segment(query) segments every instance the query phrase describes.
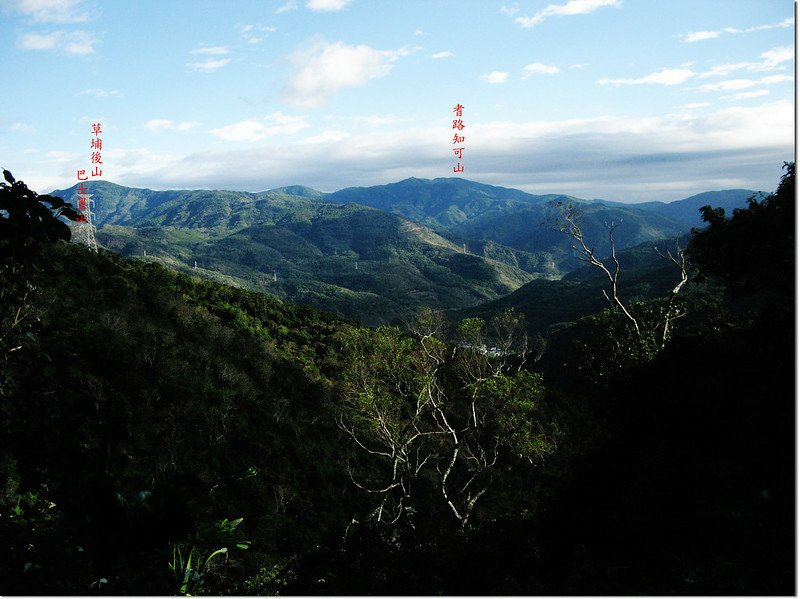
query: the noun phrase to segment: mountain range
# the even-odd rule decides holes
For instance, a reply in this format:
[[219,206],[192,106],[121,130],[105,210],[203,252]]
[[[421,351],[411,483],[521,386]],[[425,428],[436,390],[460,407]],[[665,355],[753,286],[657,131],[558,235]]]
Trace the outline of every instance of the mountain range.
[[[682,235],[700,223],[698,208],[707,204],[731,209],[744,206],[752,190],[728,190],[701,194],[671,203],[651,202],[632,205],[560,195],[533,195],[519,190],[482,184],[458,178],[422,179],[411,178],[396,183],[324,193],[298,184],[258,193],[213,190],[181,190],[159,191],[126,187],[103,181],[90,184],[100,244],[128,256],[149,256],[176,269],[334,311],[369,324],[401,321],[413,310],[424,305],[444,309],[459,309],[497,300],[527,285],[544,286],[581,266],[572,253],[572,240],[553,226],[559,217],[558,205],[572,204],[578,208],[585,237],[603,253],[608,223],[615,222],[615,240],[618,250]],[[76,187],[53,192],[71,202]]]
[[746,205],[746,199],[757,193],[750,190],[738,189],[708,192],[670,203],[656,202],[625,204],[600,200],[589,201],[566,195],[533,195],[519,190],[482,184],[458,178],[441,178],[430,180],[410,178],[393,184],[361,188],[346,188],[318,199],[337,203],[354,202],[398,214],[459,238],[487,240],[530,253],[537,257],[534,271],[546,271],[549,264],[555,273],[562,274],[581,265],[572,258],[571,239],[557,232],[551,224],[559,217],[553,206],[559,203],[578,205],[582,215],[584,232],[589,239],[603,239],[607,223],[616,222],[615,240],[619,248],[631,247],[648,240],[675,237],[703,224],[698,210],[702,205],[712,204],[729,210]]

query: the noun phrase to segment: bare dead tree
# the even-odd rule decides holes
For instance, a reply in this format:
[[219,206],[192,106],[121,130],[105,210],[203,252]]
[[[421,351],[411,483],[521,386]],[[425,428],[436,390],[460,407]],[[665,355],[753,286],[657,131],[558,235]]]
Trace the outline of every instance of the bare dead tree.
[[605,289],[603,292],[607,300],[618,307],[633,326],[636,332],[637,336],[641,336],[641,327],[639,321],[622,301],[618,294],[618,283],[620,271],[620,266],[616,254],[616,247],[614,239],[614,231],[619,224],[615,222],[607,223],[608,239],[611,249],[611,267],[606,266],[604,262],[597,257],[594,246],[590,246],[586,243],[582,229],[578,221],[579,214],[573,203],[565,206],[558,202],[557,207],[562,208],[561,215],[563,221],[559,227],[560,231],[568,233],[577,244],[573,246],[579,260],[597,268],[605,274],[610,284],[610,295]]
[[[642,338],[646,331],[646,323],[636,316],[632,307],[621,299],[619,292],[619,280],[621,269],[617,254],[614,233],[620,222],[604,223],[607,230],[607,239],[610,246],[610,254],[605,262],[597,256],[595,246],[590,246],[586,240],[579,219],[579,211],[572,203],[565,205],[559,202],[554,204],[560,213],[560,219],[556,221],[556,229],[570,235],[574,241],[573,247],[579,260],[588,264],[603,272],[609,282],[610,287],[608,291],[604,289],[603,294],[610,303],[618,308],[624,316],[632,325],[638,338]],[[660,321],[655,325],[660,332],[659,348],[663,349],[669,337],[672,323],[679,318],[685,316],[686,312],[677,309],[676,300],[680,292],[689,280],[688,267],[684,251],[679,245],[676,238],[676,247],[674,255],[670,250],[661,251],[656,246],[655,251],[663,258],[669,261],[678,268],[680,275],[679,281],[669,292],[666,308]]]
[[689,280],[686,258],[684,251],[676,240],[675,244],[676,248],[675,255],[668,249],[663,252],[656,246],[655,250],[661,257],[671,262],[679,269],[680,275],[680,280],[669,292],[666,309],[663,318],[663,322],[661,340],[661,346],[664,347],[668,339],[672,322],[686,315],[687,311],[677,309],[676,304],[676,298],[680,292]]

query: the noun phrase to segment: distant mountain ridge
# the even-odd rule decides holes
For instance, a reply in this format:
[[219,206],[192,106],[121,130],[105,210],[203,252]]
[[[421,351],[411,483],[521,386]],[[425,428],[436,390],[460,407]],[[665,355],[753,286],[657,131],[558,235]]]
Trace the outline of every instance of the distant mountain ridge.
[[[485,219],[493,213],[517,212],[524,206],[543,206],[556,202],[571,202],[583,205],[598,204],[612,209],[639,210],[667,218],[685,227],[700,225],[699,208],[705,205],[724,208],[727,212],[746,206],[746,200],[752,196],[763,196],[764,192],[742,189],[735,189],[703,192],[686,198],[669,202],[654,201],[630,204],[601,199],[587,200],[563,194],[534,195],[520,190],[480,183],[456,177],[425,179],[411,177],[395,183],[365,187],[349,187],[328,194],[303,185],[291,185],[260,192],[245,192],[222,190],[177,190],[157,191],[144,188],[131,188],[104,181],[90,183],[90,192],[102,197],[103,201],[95,206],[98,226],[106,224],[133,225],[145,218],[159,220],[158,208],[165,204],[173,206],[201,200],[211,202],[240,200],[240,207],[247,203],[268,200],[274,202],[299,199],[340,204],[355,203],[394,213],[427,225],[457,232],[478,228],[464,224],[477,218]],[[54,190],[53,194],[73,196],[78,185],[64,190]]]
[[[446,309],[473,305],[503,296],[534,277],[519,266],[526,263],[525,253],[491,243],[454,243],[425,226],[402,217],[357,204],[335,204],[313,200],[319,192],[296,186],[256,193],[198,190],[158,191],[130,189],[102,181],[91,186],[99,229],[96,237],[103,246],[129,256],[145,256],[162,261],[170,267],[231,284],[260,290],[301,303],[311,304],[373,325],[401,320],[423,304]],[[69,200],[74,190],[61,194]]]
[[615,239],[618,248],[622,249],[655,239],[671,238],[688,232],[692,227],[702,225],[698,209],[703,205],[720,203],[727,209],[745,206],[747,197],[755,193],[749,190],[731,190],[719,192],[709,192],[667,204],[656,202],[641,204],[626,204],[597,200],[589,200],[558,194],[534,195],[518,190],[478,183],[455,177],[429,180],[412,178],[386,185],[346,188],[322,197],[323,201],[340,202],[354,202],[398,214],[425,224],[454,239],[492,241],[533,256],[532,271],[543,274],[559,275],[581,266],[573,257],[571,239],[555,230],[554,223],[558,218],[557,203],[578,205],[586,237],[601,244],[606,241],[606,223],[616,222]]
[[629,206],[671,218],[688,226],[699,226],[703,224],[699,211],[702,206],[709,205],[716,207],[722,207],[729,215],[735,208],[744,208],[748,198],[753,197],[760,199],[768,195],[764,192],[745,189],[729,189],[725,190],[703,192],[681,200],[676,200],[668,203],[655,201],[632,204],[625,204],[600,200],[594,201],[611,206]]
[[[607,237],[606,222],[616,222],[615,240],[619,249],[687,233],[692,226],[684,215],[718,197],[727,209],[753,194],[743,189],[701,194],[676,203],[629,206],[552,194],[537,196],[521,191],[454,178],[412,179],[375,187],[348,188],[329,194],[296,184],[256,193],[219,190],[155,190],[130,188],[103,181],[90,183],[100,243],[124,254],[153,256],[176,268],[331,310],[373,324],[393,321],[422,305],[445,309],[463,308],[498,299],[535,278],[557,278],[581,265],[573,256],[571,239],[554,228],[558,203],[579,205],[585,237],[603,253]],[[52,193],[73,201],[76,187]]]
[[[107,224],[127,226],[174,226],[186,228],[235,229],[273,221],[295,211],[299,208],[311,206],[312,199],[323,193],[299,186],[295,186],[257,193],[220,190],[175,190],[159,191],[126,187],[104,181],[96,181],[87,186],[95,201],[94,210],[96,224],[99,228]],[[69,189],[52,192],[70,201],[76,193],[77,185]]]
[[[596,313],[611,305],[602,291],[608,289],[608,279],[600,270],[593,266],[585,264],[558,280],[533,280],[504,297],[476,306],[452,311],[449,315],[451,322],[455,323],[464,318],[477,316],[489,320],[504,310],[512,308],[524,316],[531,333],[548,333],[573,323],[585,315]],[[622,274],[619,281],[619,292],[622,297],[630,299],[647,300],[666,296],[680,279],[679,272],[674,264],[663,258],[656,250],[653,243],[645,243],[621,251],[617,254]],[[685,235],[677,240],[681,247],[687,247],[690,235]],[[664,252],[671,244],[658,244],[660,252]],[[603,256],[603,260],[608,264],[608,258]]]
[[340,203],[354,202],[390,212],[394,212],[429,225],[439,224],[447,227],[473,217],[496,205],[510,205],[514,203],[531,204],[540,204],[557,199],[567,201],[573,197],[555,194],[533,195],[519,190],[479,183],[456,177],[448,178],[424,179],[410,178],[394,183],[368,187],[353,187],[340,190],[324,196],[325,201]]

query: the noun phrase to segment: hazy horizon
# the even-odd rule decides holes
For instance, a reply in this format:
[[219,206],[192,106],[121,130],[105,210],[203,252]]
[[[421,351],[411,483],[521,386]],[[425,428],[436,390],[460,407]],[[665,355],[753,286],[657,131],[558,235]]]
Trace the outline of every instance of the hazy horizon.
[[[456,179],[478,184],[510,189],[520,191],[525,191],[517,188],[478,181],[462,177],[444,177],[428,178],[411,176],[400,180],[361,186],[347,186],[340,188],[328,190],[323,190],[301,183],[290,183],[266,189],[257,189],[253,190],[243,189],[212,187],[161,187],[126,185],[109,180],[103,179],[102,182],[135,189],[143,189],[156,192],[177,191],[217,191],[249,193],[262,193],[279,190],[291,187],[304,187],[325,194],[331,194],[349,188],[360,188],[392,185],[411,179],[426,181],[434,181],[440,179]],[[653,201],[667,204],[678,201],[684,200],[699,194],[728,191],[739,189],[767,194],[775,190],[744,188],[726,188],[724,189],[708,189],[685,196],[677,197],[667,200],[646,200],[623,203],[633,206]],[[571,196],[581,200],[592,201],[617,202],[617,200],[609,198]],[[41,193],[52,193],[58,191],[64,191],[78,184],[76,183],[67,187],[50,189]],[[563,194],[557,191],[551,192],[531,193],[535,196],[548,195],[572,195],[570,194]],[[83,184],[89,186],[90,193],[92,182]]]

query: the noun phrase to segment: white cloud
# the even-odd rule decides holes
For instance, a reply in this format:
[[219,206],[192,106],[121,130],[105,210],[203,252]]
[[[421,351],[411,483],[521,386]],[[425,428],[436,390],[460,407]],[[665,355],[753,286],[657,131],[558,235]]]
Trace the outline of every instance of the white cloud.
[[762,60],[758,62],[747,61],[743,62],[717,65],[699,75],[703,78],[714,76],[724,76],[736,70],[764,71],[779,70],[786,68],[781,63],[793,61],[794,57],[794,49],[790,46],[779,46],[771,49],[760,54]]
[[211,134],[228,141],[258,141],[268,137],[283,134],[294,134],[310,126],[304,116],[285,115],[279,111],[259,120],[250,120],[242,121],[211,130]]
[[[178,168],[187,157],[178,153],[144,148],[126,148],[118,147],[103,150],[103,161],[110,166],[105,175],[115,182],[124,184],[138,177],[155,181],[159,180],[166,174],[169,178],[169,169]],[[61,187],[67,187],[74,184],[75,170],[68,170],[69,178]],[[85,157],[78,155],[75,160],[82,161]],[[113,164],[113,173],[110,169]],[[75,166],[82,164],[78,162]]]
[[381,51],[387,58],[389,60],[393,62],[402,57],[404,57],[422,49],[422,46],[413,46],[405,45],[393,50],[389,50]]
[[211,47],[204,47],[190,51],[190,54],[215,55],[226,55],[229,53],[229,49],[224,46],[213,46]]
[[89,12],[85,9],[80,8],[81,0],[12,0],[10,3],[15,10],[31,18],[33,21],[41,23],[74,23],[87,21],[89,17]]
[[736,79],[732,80],[727,80],[715,83],[701,85],[699,89],[702,91],[739,90],[748,88],[756,85],[756,81],[749,79]]
[[505,4],[501,6],[500,11],[503,14],[510,17],[515,15],[519,10],[519,6],[515,3],[509,7],[505,5]]
[[759,81],[762,83],[769,84],[793,81],[793,77],[786,75],[774,75],[770,76],[762,77]]
[[9,130],[16,132],[23,133],[31,133],[35,132],[35,128],[25,123],[19,122],[15,122],[9,125]]
[[46,152],[45,156],[57,162],[68,162],[75,158],[76,154],[72,152],[55,150]]
[[269,26],[249,24],[242,27],[240,31],[243,38],[247,43],[254,44],[261,42],[264,38],[259,34],[267,34],[277,32],[277,28]]
[[561,72],[558,67],[537,62],[526,65],[523,69],[524,72],[523,79],[527,79],[535,74],[555,74]]
[[366,115],[364,116],[356,116],[352,117],[352,121],[356,124],[363,124],[372,127],[384,127],[399,122],[399,118],[392,116]]
[[715,83],[705,84],[699,87],[700,91],[708,92],[709,91],[726,91],[746,89],[754,86],[758,84],[772,84],[793,81],[793,77],[786,75],[773,75],[763,77],[757,80],[749,79],[739,79],[727,80]]
[[415,36],[420,36],[425,35],[425,33],[424,31],[420,29],[416,29],[413,34]]
[[79,118],[79,122],[91,124],[98,123],[102,123],[103,131],[105,132],[114,127],[110,127],[110,119],[104,115],[96,116],[82,116]]
[[481,79],[491,84],[497,84],[506,82],[508,78],[509,74],[503,71],[493,71],[486,74],[481,75]]
[[765,52],[760,55],[764,59],[763,64],[766,67],[774,67],[784,62],[791,61],[794,59],[794,49],[790,46],[786,46],[782,47],[777,47]]
[[166,119],[150,119],[144,126],[148,129],[152,131],[157,131],[164,128],[168,128],[173,125],[173,121]]
[[721,99],[732,101],[739,101],[739,100],[755,98],[765,96],[770,94],[769,90],[762,89],[750,92],[744,92],[730,96],[723,96]]
[[401,119],[392,115],[361,115],[345,116],[327,115],[323,118],[328,121],[344,121],[352,125],[364,125],[368,127],[384,127],[402,122],[402,121],[411,119]]
[[697,74],[690,69],[664,69],[639,78],[618,78],[614,79],[608,78],[604,78],[597,81],[601,85],[628,85],[651,84],[657,84],[670,86],[682,83]]
[[731,63],[719,65],[716,65],[707,71],[700,73],[700,78],[705,78],[713,76],[726,76],[732,72],[738,70],[750,69],[756,65],[756,63],[750,62],[742,62],[738,63]]
[[187,63],[187,66],[192,70],[200,72],[211,72],[215,71],[229,63],[231,59],[213,59],[209,58],[203,62],[197,62]]
[[115,97],[123,97],[123,94],[117,90],[113,90],[109,91],[97,88],[83,90],[77,93],[75,96],[90,95],[96,98]]
[[346,7],[352,0],[308,0],[306,4],[307,8],[314,11],[321,11],[332,12],[339,11]]
[[704,79],[707,77],[714,77],[718,76],[723,77],[730,74],[734,71],[738,71],[749,70],[747,71],[757,70],[761,63],[751,62],[736,62],[732,63],[715,65],[707,71],[699,74]]
[[297,10],[298,6],[296,0],[289,0],[284,4],[276,9],[275,13],[280,14],[292,11]]
[[697,102],[693,103],[688,103],[681,106],[678,108],[687,109],[696,109],[711,106],[711,102]]
[[307,145],[312,145],[323,144],[332,142],[337,143],[352,137],[351,132],[335,129],[328,130],[325,130],[316,135],[304,139],[297,143]]
[[48,50],[59,49],[71,54],[82,55],[93,53],[96,41],[87,31],[81,31],[67,32],[60,30],[47,34],[29,33],[23,34],[18,38],[17,45],[20,49],[37,50]]
[[433,59],[441,59],[446,58],[453,57],[456,55],[452,52],[448,51],[443,51],[441,52],[437,52],[431,55],[432,60]]
[[68,53],[81,55],[93,53],[96,40],[93,39],[90,33],[83,31],[70,32],[64,36],[64,48]]
[[747,33],[778,28],[788,28],[793,26],[794,22],[793,18],[787,18],[782,21],[777,23],[755,26],[743,29],[729,27],[725,27],[718,30],[690,32],[685,34],[681,34],[685,43],[692,43],[704,40],[718,38],[722,33],[732,34]]
[[50,49],[54,49],[63,35],[63,31],[56,31],[49,34],[42,34],[32,33],[24,34],[18,38],[17,46],[23,49],[37,50]]
[[186,131],[193,129],[199,125],[199,122],[191,121],[176,123],[168,119],[151,119],[143,126],[153,132],[159,132],[163,130]]
[[617,7],[621,6],[621,0],[569,0],[566,4],[560,5],[549,5],[539,12],[529,17],[519,17],[514,21],[523,27],[531,27],[543,21],[550,16],[567,16],[590,13],[602,7],[612,6]]
[[323,130],[289,143],[276,137],[265,138],[260,145],[226,150],[206,150],[183,155],[169,155],[141,150],[117,150],[117,154],[108,157],[115,160],[115,183],[160,189],[181,187],[250,190],[262,190],[299,182],[324,191],[332,191],[351,184],[387,182],[410,176],[437,176],[437,168],[429,166],[438,155],[444,164],[439,173],[453,172],[449,152],[441,153],[441,138],[437,147],[434,142],[439,136],[452,137],[448,130],[434,131],[430,128],[415,127],[411,129],[391,132],[392,143],[387,145],[385,137],[369,130],[359,134],[335,128]]
[[256,141],[268,136],[266,124],[256,121],[242,121],[219,128],[212,129],[212,134],[228,141]]
[[763,104],[749,108],[737,107],[719,110],[698,121],[701,127],[698,133],[703,133],[703,128],[712,146],[733,148],[764,147],[772,145],[784,144],[794,136],[791,127],[787,128],[787,124],[793,121],[793,102],[780,101],[767,104]]
[[570,65],[571,70],[572,69],[581,69],[586,67],[590,65],[587,63],[577,63]]
[[719,37],[721,31],[699,31],[697,32],[691,32],[685,35],[684,42],[690,43],[708,39],[713,39]]
[[[482,171],[497,175],[494,180],[501,184],[525,187],[524,183],[534,180],[540,192],[569,193],[581,197],[601,197],[625,199],[656,199],[651,190],[678,184],[682,189],[686,179],[693,179],[694,190],[682,196],[713,188],[709,181],[727,172],[727,177],[739,178],[770,166],[774,168],[793,153],[793,102],[788,101],[750,107],[737,107],[707,112],[683,112],[654,116],[618,115],[560,121],[502,122],[476,124],[471,130],[472,157],[480,161]],[[589,166],[590,172],[577,174],[565,164],[577,160]],[[510,154],[521,158],[513,164],[502,164]],[[753,180],[741,187],[759,188]],[[493,182],[476,174],[469,178]],[[682,195],[672,195],[670,199],[677,199]]]
[[319,107],[325,104],[331,96],[346,87],[356,87],[366,84],[369,80],[385,76],[390,72],[395,61],[415,50],[404,46],[396,50],[378,50],[366,45],[348,45],[341,41],[330,43],[321,39],[307,45],[293,54],[290,59],[296,68],[295,73],[289,78],[284,87],[282,96],[284,101],[293,106],[311,108]]
[[[470,131],[471,160],[464,175],[473,180],[518,188],[535,193],[564,193],[586,198],[601,197],[623,201],[674,200],[714,188],[773,189],[783,161],[792,158],[794,103],[787,101],[747,107],[733,106],[725,109],[644,116],[623,114],[557,121],[504,121],[475,124]],[[108,157],[115,165],[114,182],[157,189],[185,187],[258,191],[298,182],[327,192],[353,185],[384,184],[411,176],[432,178],[452,175],[451,153],[442,150],[442,140],[453,136],[448,127],[425,123],[404,129],[388,130],[383,137],[371,130],[355,133],[346,127],[324,130],[290,143],[267,137],[259,145],[220,151],[202,151],[181,155],[133,149],[118,149]],[[64,187],[74,183],[74,173],[63,167]],[[577,171],[573,168],[577,160],[583,167]]]

